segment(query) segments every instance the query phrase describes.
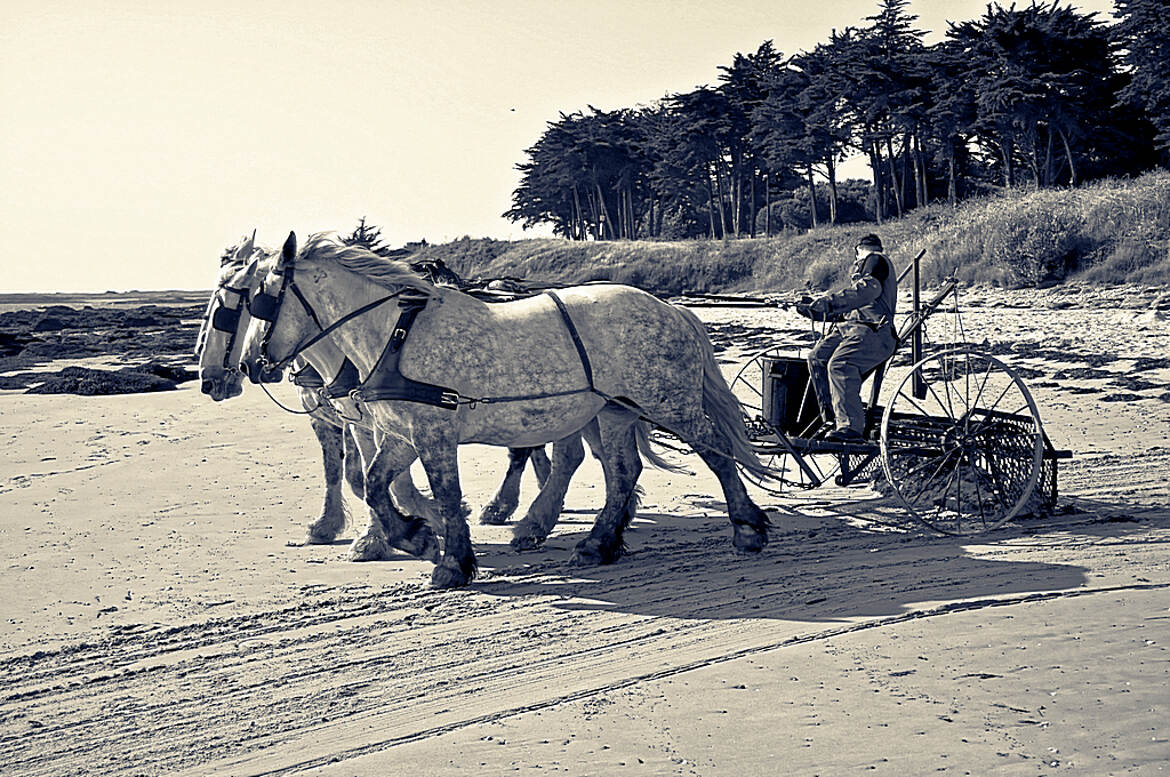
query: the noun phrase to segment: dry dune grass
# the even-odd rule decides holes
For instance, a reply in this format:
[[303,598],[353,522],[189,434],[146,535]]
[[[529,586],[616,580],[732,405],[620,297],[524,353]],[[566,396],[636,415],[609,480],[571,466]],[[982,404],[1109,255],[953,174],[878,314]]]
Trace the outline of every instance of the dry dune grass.
[[1043,285],[1074,277],[1101,284],[1164,283],[1170,275],[1170,172],[1160,171],[1131,180],[1105,180],[1074,189],[1012,190],[966,201],[955,209],[940,203],[883,225],[854,224],[768,238],[718,241],[626,241],[598,243],[543,239],[510,242],[466,239],[422,249],[424,255],[440,257],[466,277],[512,276],[559,284],[604,279],[633,284],[660,293],[762,289],[826,288],[841,280],[846,258],[861,235],[874,230],[882,236],[892,257],[901,267],[924,248],[926,281],[938,280],[954,271],[963,282],[1013,288]]

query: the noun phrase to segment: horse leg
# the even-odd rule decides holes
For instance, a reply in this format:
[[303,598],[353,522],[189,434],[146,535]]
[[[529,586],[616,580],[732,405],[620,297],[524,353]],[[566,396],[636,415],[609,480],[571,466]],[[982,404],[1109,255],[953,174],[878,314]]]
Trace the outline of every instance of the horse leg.
[[544,488],[550,476],[552,465],[543,445],[533,448],[529,460],[540,487]]
[[329,544],[342,532],[346,523],[346,512],[341,486],[341,474],[344,455],[343,430],[337,426],[314,416],[310,418],[312,428],[321,448],[324,471],[325,494],[321,515],[309,525],[306,540],[307,544]]
[[359,442],[359,438],[367,441],[372,455],[373,445],[372,437],[368,431],[349,423],[343,436],[344,442],[344,470],[345,478],[354,494],[360,499],[364,499],[364,488],[365,480],[362,447],[363,442]]
[[419,492],[412,480],[408,461],[406,467],[390,482],[391,505],[398,505],[390,516],[383,520],[391,545],[418,557],[437,563],[440,558],[441,550],[438,537],[444,530],[442,522],[438,519],[432,502]]
[[757,553],[767,544],[770,522],[766,513],[751,500],[740,478],[732,453],[732,446],[723,433],[704,416],[683,428],[674,429],[698,454],[719,480],[723,491],[734,533],[733,542],[735,549],[742,553]]
[[541,546],[555,525],[563,506],[565,494],[573,474],[584,459],[584,450],[580,434],[574,434],[554,443],[550,469],[538,495],[530,506],[525,517],[515,526],[511,545],[516,551],[531,550]]
[[637,448],[634,426],[636,414],[614,409],[605,409],[597,418],[600,441],[600,450],[595,447],[594,451],[600,458],[606,480],[606,503],[597,517],[588,537],[578,543],[570,560],[571,565],[588,566],[613,563],[619,558],[624,547],[622,537],[624,530],[632,520],[636,506],[636,483],[642,469],[642,463]]
[[[392,480],[389,488],[396,511],[392,516],[383,520],[383,529],[388,538],[404,537],[413,538],[419,530],[417,521],[403,516],[421,516],[430,526],[429,535],[419,535],[419,540],[432,535],[437,531],[441,531],[441,526],[436,522],[430,501],[415,488],[407,465]],[[358,450],[358,455],[354,456],[359,461],[371,461],[377,449],[374,433],[365,428],[350,424],[351,440]],[[391,544],[412,554],[426,558],[437,557],[437,540],[431,548],[426,543],[417,546],[411,539],[406,546],[397,544],[391,538]],[[363,467],[359,475],[361,487],[364,492],[365,476]]]
[[365,477],[365,498],[369,511],[369,521],[365,533],[356,539],[351,547],[350,559],[354,561],[380,560],[389,557],[391,546],[399,548],[413,555],[433,561],[438,555],[438,542],[424,519],[403,517],[390,499],[389,486],[395,475],[406,470],[415,457],[413,449],[403,441],[382,435],[377,440],[377,448],[367,463]]
[[481,511],[479,518],[481,524],[497,525],[505,523],[515,511],[518,505],[521,479],[528,460],[535,449],[531,447],[508,448],[509,461],[505,476],[495,495]]
[[421,493],[414,484],[409,467],[394,478],[390,486],[390,492],[394,502],[400,512],[407,516],[412,516],[409,520],[423,520],[429,525],[433,533],[441,535],[444,528],[442,522],[438,516],[434,502]]
[[433,439],[412,441],[418,450],[431,487],[432,494],[443,520],[445,541],[442,557],[432,574],[432,587],[442,589],[466,585],[476,575],[477,567],[471,542],[467,516],[468,511],[463,503],[459,478],[457,448],[454,442],[436,434]]

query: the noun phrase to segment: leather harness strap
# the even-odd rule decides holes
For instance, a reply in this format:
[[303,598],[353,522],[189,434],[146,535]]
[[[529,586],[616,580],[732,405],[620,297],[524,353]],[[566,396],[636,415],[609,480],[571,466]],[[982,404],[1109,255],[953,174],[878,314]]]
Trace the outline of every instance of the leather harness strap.
[[411,401],[451,409],[458,408],[460,397],[458,392],[439,386],[410,379],[403,375],[400,368],[401,350],[415,318],[426,306],[429,297],[401,296],[398,303],[401,311],[392,333],[382,353],[365,382],[352,391],[354,398],[364,401],[397,400]]
[[336,399],[349,396],[352,391],[361,385],[359,373],[355,365],[346,357],[343,362],[342,366],[334,380],[323,388],[328,399]]
[[360,385],[359,373],[355,365],[346,357],[336,377],[327,385],[322,375],[309,364],[299,371],[290,376],[290,381],[301,388],[321,390],[328,399],[336,399],[348,396],[350,392]]
[[563,302],[553,290],[543,292],[551,298],[557,307],[565,323],[573,343],[579,355],[585,374],[589,390],[594,390],[594,384],[591,364],[583,343],[567,309]]

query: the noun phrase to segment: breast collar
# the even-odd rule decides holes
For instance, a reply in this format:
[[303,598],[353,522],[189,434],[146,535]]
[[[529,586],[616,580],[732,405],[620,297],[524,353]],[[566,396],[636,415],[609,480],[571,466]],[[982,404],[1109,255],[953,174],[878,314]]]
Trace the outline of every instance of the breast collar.
[[[403,400],[452,409],[458,408],[460,398],[458,392],[447,388],[411,379],[403,375],[400,368],[401,352],[411,328],[418,315],[427,305],[430,297],[403,295],[398,302],[400,313],[388,342],[365,382],[348,391],[354,398],[364,401]],[[357,381],[357,372],[355,367],[352,371],[352,380]],[[339,380],[346,372],[347,366],[343,365]],[[353,367],[347,358],[346,364]]]

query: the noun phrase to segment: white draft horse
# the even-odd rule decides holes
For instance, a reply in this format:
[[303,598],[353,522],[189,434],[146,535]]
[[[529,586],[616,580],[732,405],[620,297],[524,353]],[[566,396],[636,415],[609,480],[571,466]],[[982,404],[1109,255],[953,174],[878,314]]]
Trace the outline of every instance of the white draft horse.
[[[223,253],[217,282],[205,313],[195,351],[198,360],[201,391],[218,403],[241,394],[243,377],[238,369],[240,352],[250,319],[246,302],[271,267],[277,256],[254,247],[254,234]],[[326,544],[334,541],[345,527],[347,515],[342,490],[342,472],[356,494],[362,497],[364,490],[364,473],[360,452],[362,448],[374,451],[373,437],[368,430],[352,428],[327,404],[320,401],[315,388],[297,387],[300,399],[322,452],[325,492],[321,515],[308,526],[306,544]],[[414,486],[407,472],[391,484],[391,492],[402,509],[427,518],[434,518],[430,503]],[[425,531],[400,543],[400,549],[425,558],[438,559],[439,547],[432,531]]]
[[293,233],[250,306],[251,316],[239,368],[255,381],[264,371],[285,366],[310,347],[331,338],[356,367],[362,384],[354,394],[379,430],[378,448],[366,470],[367,503],[372,512],[388,509],[370,501],[367,495],[421,458],[444,526],[445,550],[431,577],[433,587],[463,586],[475,575],[476,563],[461,498],[456,446],[474,442],[513,447],[540,445],[586,431],[605,472],[606,500],[589,535],[575,547],[574,564],[612,563],[621,555],[623,531],[632,516],[636,483],[642,467],[637,444],[637,422],[642,418],[669,430],[693,448],[720,480],[734,532],[733,545],[742,552],[759,552],[767,542],[768,517],[748,496],[734,463],[764,471],[749,445],[739,404],[721,375],[703,325],[693,314],[632,287],[608,284],[576,287],[513,302],[490,304],[425,281],[405,264],[383,258],[359,246],[344,246],[329,235],[313,235],[300,253]]
[[[214,291],[207,306],[195,349],[202,392],[218,402],[240,395],[243,377],[238,368],[241,350],[250,318],[246,304],[278,255],[254,246],[255,233],[224,251]],[[345,529],[347,515],[342,489],[342,472],[357,497],[364,498],[364,458],[371,458],[376,448],[372,429],[356,420],[353,406],[339,409],[333,403],[350,404],[327,397],[325,389],[341,367],[341,359],[314,365],[322,379],[315,385],[298,384],[298,394],[320,446],[324,471],[324,503],[319,517],[308,526],[306,544],[329,544]],[[553,451],[558,460],[556,481],[547,489],[551,466],[542,448],[510,449],[507,474],[490,502],[484,507],[479,519],[485,523],[506,523],[518,505],[520,482],[526,463],[530,461],[543,488],[524,520],[516,526],[513,546],[520,550],[538,547],[547,536],[559,512],[572,473],[584,457],[579,438]],[[415,486],[406,470],[390,484],[390,493],[401,512],[428,519],[440,533],[430,502]],[[412,533],[408,530],[393,539],[395,548],[436,561],[440,550],[432,532]],[[351,561],[386,559],[392,543],[367,536],[359,538],[351,551]]]

